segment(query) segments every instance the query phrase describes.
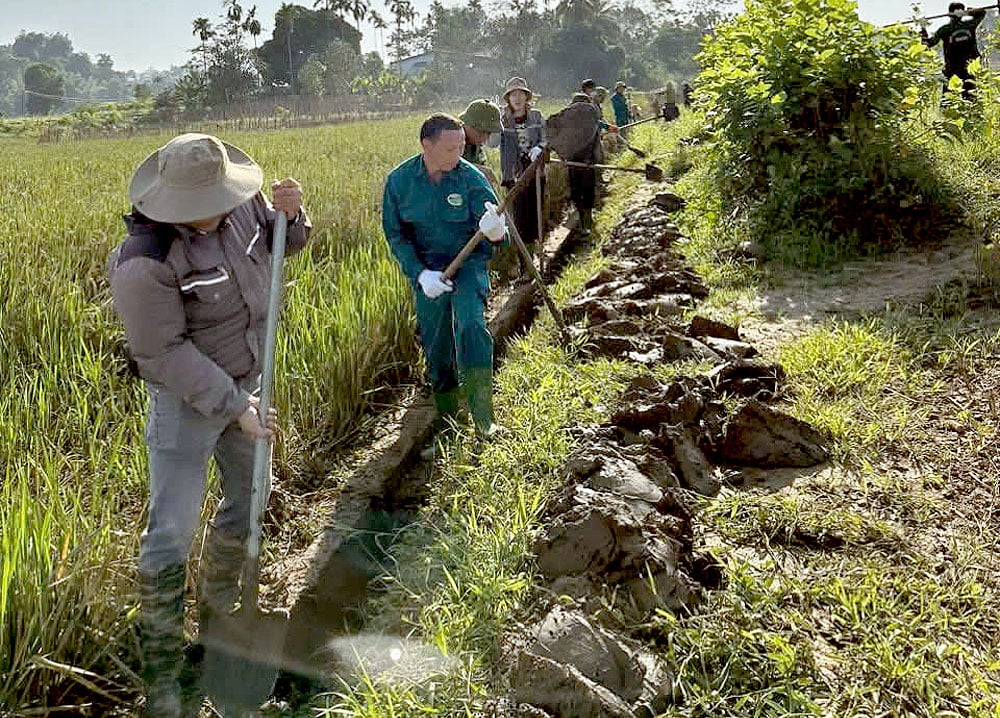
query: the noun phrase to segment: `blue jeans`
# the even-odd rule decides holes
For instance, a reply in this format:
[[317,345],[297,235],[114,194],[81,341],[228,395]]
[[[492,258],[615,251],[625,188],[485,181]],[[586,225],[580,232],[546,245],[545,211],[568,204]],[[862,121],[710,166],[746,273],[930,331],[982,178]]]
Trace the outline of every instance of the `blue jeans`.
[[[149,508],[147,525],[141,537],[139,567],[142,572],[152,574],[168,566],[186,562],[195,534],[199,527],[201,507],[205,491],[209,458],[214,457],[220,478],[222,498],[214,517],[214,532],[223,539],[245,543],[249,529],[251,484],[253,476],[254,440],[240,429],[239,424],[224,417],[206,417],[162,387],[147,383],[149,406],[145,435],[149,458]],[[255,379],[245,390],[257,388]],[[265,500],[270,488],[269,480]]]

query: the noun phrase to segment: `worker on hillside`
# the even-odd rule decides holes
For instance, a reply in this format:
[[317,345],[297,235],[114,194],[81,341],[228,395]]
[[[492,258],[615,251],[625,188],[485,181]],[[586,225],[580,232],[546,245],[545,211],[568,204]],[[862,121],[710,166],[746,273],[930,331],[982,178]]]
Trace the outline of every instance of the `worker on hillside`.
[[[427,363],[438,418],[435,427],[437,433],[455,419],[459,410],[461,385],[465,390],[476,431],[477,447],[494,435],[492,382],[493,346],[485,315],[489,286],[487,263],[493,253],[492,246],[503,242],[506,231],[505,217],[497,211],[498,200],[485,177],[462,157],[464,137],[461,121],[449,115],[438,113],[426,119],[420,129],[421,152],[397,165],[386,178],[383,199],[383,229],[391,249],[413,289],[421,342]],[[488,239],[470,254],[452,280],[443,276],[443,271],[478,229]],[[421,453],[426,458],[433,456],[435,446],[433,442]]]
[[461,157],[476,166],[487,178],[493,187],[497,186],[496,177],[487,163],[484,147],[488,146],[495,147],[500,145],[500,134],[503,129],[501,122],[501,112],[499,107],[486,99],[472,100],[458,119],[462,122],[465,138],[465,148]]
[[925,44],[930,48],[942,42],[945,62],[943,73],[945,77],[944,90],[947,91],[950,77],[959,77],[962,82],[962,97],[970,101],[974,95],[975,83],[969,70],[969,64],[980,56],[976,35],[977,28],[986,16],[986,9],[982,8],[966,11],[965,5],[960,2],[951,2],[948,7],[949,21],[937,29],[933,36],[928,36],[926,26],[922,26],[920,32]]
[[182,660],[184,637],[183,595],[188,554],[198,528],[210,457],[216,460],[222,497],[205,541],[200,565],[199,600],[201,631],[235,606],[249,528],[255,440],[274,437],[277,415],[258,416],[257,405],[271,277],[270,248],[276,214],[283,211],[289,220],[287,239],[289,253],[304,247],[311,228],[302,208],[301,184],[290,178],[271,185],[273,205],[261,193],[263,170],[244,152],[212,136],[192,133],[178,136],[148,156],[136,169],[128,189],[133,211],[125,219],[129,234],[108,260],[114,306],[123,323],[131,355],[150,395],[145,434],[149,462],[149,499],[147,523],[139,548],[140,644],[146,698],[145,715],[155,718],[177,718],[196,715],[201,703],[195,668]]
[[680,114],[677,104],[677,96],[675,87],[673,83],[669,81],[662,87],[653,91],[653,103],[657,114],[663,119],[668,122],[678,118]]

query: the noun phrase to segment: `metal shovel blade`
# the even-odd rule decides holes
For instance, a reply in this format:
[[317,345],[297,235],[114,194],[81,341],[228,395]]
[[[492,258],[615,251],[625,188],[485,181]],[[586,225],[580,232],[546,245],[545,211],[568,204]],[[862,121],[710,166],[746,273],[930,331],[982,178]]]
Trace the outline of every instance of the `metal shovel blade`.
[[290,616],[284,611],[264,612],[254,605],[240,608],[232,614],[213,620],[203,628],[201,640],[206,649],[202,666],[202,688],[225,716],[234,711],[251,711],[259,707],[272,693],[279,670],[283,665],[283,649]]

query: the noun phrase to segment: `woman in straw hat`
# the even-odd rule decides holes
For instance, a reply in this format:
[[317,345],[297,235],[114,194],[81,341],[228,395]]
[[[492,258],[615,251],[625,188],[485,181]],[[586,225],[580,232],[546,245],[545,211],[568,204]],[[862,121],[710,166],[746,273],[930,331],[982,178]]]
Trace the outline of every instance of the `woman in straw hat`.
[[270,282],[269,248],[278,211],[288,216],[287,244],[289,253],[303,248],[311,227],[302,210],[300,184],[291,178],[271,185],[273,205],[261,193],[262,169],[242,151],[212,136],[193,133],[178,136],[148,156],[135,171],[128,191],[134,210],[125,219],[129,234],[108,260],[115,309],[123,321],[132,359],[149,392],[149,406],[145,435],[149,461],[149,505],[147,525],[141,537],[139,561],[141,647],[147,716],[171,718],[195,714],[201,701],[183,659],[183,597],[187,556],[198,527],[209,459],[214,456],[223,495],[203,550],[200,573],[199,603],[202,627],[213,612],[229,612],[235,600],[249,526],[254,440],[273,437],[277,416],[259,417],[256,409]]
[[[524,78],[512,77],[507,81],[503,95],[504,105],[501,120],[503,127],[500,144],[502,179],[502,185],[511,187],[526,167],[543,153],[546,144],[544,119],[541,113],[530,106],[534,93],[528,87]],[[534,254],[535,242],[544,238],[539,236],[539,220],[537,209],[535,179],[533,179],[514,201],[512,217],[517,230],[530,252]],[[544,173],[542,173],[542,191],[544,195]],[[522,273],[526,274],[526,268],[522,266]]]

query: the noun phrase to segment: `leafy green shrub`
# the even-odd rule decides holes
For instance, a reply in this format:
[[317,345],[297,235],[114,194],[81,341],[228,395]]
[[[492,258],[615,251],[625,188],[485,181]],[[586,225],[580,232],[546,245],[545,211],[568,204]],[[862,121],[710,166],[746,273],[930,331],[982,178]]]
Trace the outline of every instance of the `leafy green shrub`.
[[927,230],[937,230],[948,214],[948,185],[940,179],[930,152],[917,139],[934,97],[938,71],[936,58],[905,28],[880,29],[861,21],[851,0],[747,0],[745,13],[718,27],[697,58],[704,69],[697,80],[699,108],[705,112],[718,164],[717,188],[730,204],[726,216],[743,218],[751,236],[767,244],[773,257],[814,264],[892,246],[902,237],[917,239]]

